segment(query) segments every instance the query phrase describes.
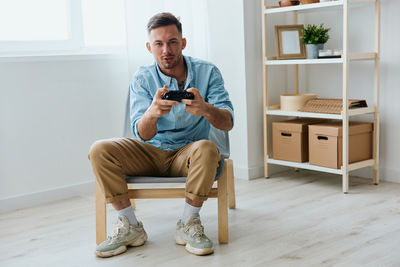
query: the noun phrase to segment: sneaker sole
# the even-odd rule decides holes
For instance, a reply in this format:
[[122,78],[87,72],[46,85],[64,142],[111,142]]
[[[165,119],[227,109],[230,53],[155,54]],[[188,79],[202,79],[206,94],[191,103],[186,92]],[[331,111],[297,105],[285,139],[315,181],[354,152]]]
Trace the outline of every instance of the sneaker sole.
[[148,238],[146,231],[143,235],[137,239],[132,242],[127,244],[129,246],[136,247],[144,245],[145,241],[146,242]]
[[185,249],[189,252],[193,254],[201,256],[204,255],[212,254],[213,252],[213,248],[205,248],[201,249],[193,247],[182,238],[181,236],[177,235],[176,234],[175,239],[176,244],[185,246]]
[[201,249],[192,247],[188,242],[185,247],[186,250],[191,253],[197,255],[201,256],[204,255],[208,255],[213,253],[213,248],[205,248]]
[[144,235],[130,243],[125,246],[121,246],[113,250],[108,251],[104,252],[99,251],[95,251],[95,254],[100,257],[105,258],[115,256],[123,253],[127,251],[127,246],[136,247],[144,245],[144,244],[147,240],[147,234],[145,233]]
[[95,251],[95,254],[100,257],[105,258],[106,258],[114,256],[121,254],[127,251],[127,247],[125,246],[121,246],[116,249],[109,251],[103,252],[99,251]]

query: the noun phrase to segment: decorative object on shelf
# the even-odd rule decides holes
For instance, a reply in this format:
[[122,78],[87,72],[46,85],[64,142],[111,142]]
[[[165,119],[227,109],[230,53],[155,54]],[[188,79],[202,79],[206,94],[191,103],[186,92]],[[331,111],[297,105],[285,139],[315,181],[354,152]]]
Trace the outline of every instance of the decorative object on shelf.
[[333,49],[333,56],[341,56],[342,54],[342,50],[338,49]]
[[318,95],[310,93],[305,93],[307,94],[284,94],[280,96],[280,108],[281,110],[290,111],[297,111],[305,105],[305,103],[312,99],[316,99]]
[[322,23],[319,27],[316,25],[307,24],[305,28],[302,29],[302,35],[300,38],[305,45],[306,43],[307,54],[307,58],[311,59],[315,59],[318,58],[318,51],[323,49],[324,44],[328,41],[330,37],[328,33],[330,29],[331,28],[324,28]]
[[310,44],[306,44],[306,50],[307,58],[310,59],[314,59],[318,58],[318,52],[324,48],[324,45],[322,44],[316,44],[318,45]]
[[318,58],[341,58],[341,50],[335,49],[334,50],[330,49],[322,50],[324,49],[318,51]]
[[267,5],[266,8],[267,9],[279,8],[281,6],[275,6]]
[[301,4],[307,4],[318,3],[321,1],[319,0],[300,0]]
[[284,1],[279,1],[279,6],[282,7],[297,5],[301,4],[300,3],[300,1],[286,0],[282,0]]
[[304,25],[275,25],[275,34],[277,55],[277,59],[303,59],[306,57],[304,44],[299,40],[302,36],[302,29],[304,29]]
[[[343,109],[343,100],[341,99],[324,99],[321,98],[317,99],[312,99],[306,102],[306,103],[303,107],[299,109],[299,111],[304,112],[324,113],[331,114],[341,114],[341,113]],[[351,109],[364,107],[368,107],[366,101],[364,100],[358,100],[352,99],[348,101],[348,108]]]

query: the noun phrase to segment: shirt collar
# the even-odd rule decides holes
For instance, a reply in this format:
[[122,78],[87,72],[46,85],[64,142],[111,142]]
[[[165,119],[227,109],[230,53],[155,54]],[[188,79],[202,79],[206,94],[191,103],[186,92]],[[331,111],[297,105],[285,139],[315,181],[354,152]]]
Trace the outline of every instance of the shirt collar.
[[[186,90],[191,81],[193,76],[193,72],[191,62],[190,57],[186,56],[183,56],[184,59],[187,67],[187,74],[185,88]],[[162,80],[164,84],[166,84],[169,88],[171,85],[171,83],[173,78],[164,74],[160,69],[156,61],[154,63],[158,74]]]

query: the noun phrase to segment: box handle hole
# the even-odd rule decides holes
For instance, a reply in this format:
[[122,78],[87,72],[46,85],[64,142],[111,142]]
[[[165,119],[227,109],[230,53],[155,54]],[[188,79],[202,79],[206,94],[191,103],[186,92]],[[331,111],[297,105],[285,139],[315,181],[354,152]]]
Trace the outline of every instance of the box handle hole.
[[324,136],[318,136],[317,139],[320,140],[328,140],[328,137]]
[[281,135],[284,136],[286,136],[289,137],[293,135],[290,133],[283,133],[282,131]]

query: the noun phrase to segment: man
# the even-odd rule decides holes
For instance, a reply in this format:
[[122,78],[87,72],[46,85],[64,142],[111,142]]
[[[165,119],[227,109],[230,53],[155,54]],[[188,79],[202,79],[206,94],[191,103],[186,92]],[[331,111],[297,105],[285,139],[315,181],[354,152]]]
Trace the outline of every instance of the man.
[[[109,257],[125,252],[128,246],[141,246],[148,238],[141,222],[138,221],[130,204],[127,192],[127,184],[124,178],[124,174],[155,176],[187,176],[185,191],[186,198],[183,214],[176,227],[175,240],[177,244],[184,245],[187,251],[197,255],[209,254],[213,252],[213,242],[204,234],[199,215],[202,204],[206,200],[215,178],[220,156],[216,145],[208,139],[210,124],[222,130],[230,130],[233,126],[233,108],[226,91],[219,70],[211,63],[181,55],[186,45],[186,39],[182,37],[182,27],[178,19],[170,13],[159,13],[151,18],[147,26],[149,40],[146,44],[147,49],[154,57],[155,61],[153,65],[141,67],[135,74],[130,88],[131,114],[132,127],[135,138],[123,138],[97,141],[91,148],[89,155],[97,181],[103,190],[107,201],[118,211],[118,219],[116,229],[105,241],[98,245],[95,252],[99,257]],[[194,95],[194,99],[183,99],[181,103],[171,100],[165,100],[161,97],[171,90],[186,90]]]

